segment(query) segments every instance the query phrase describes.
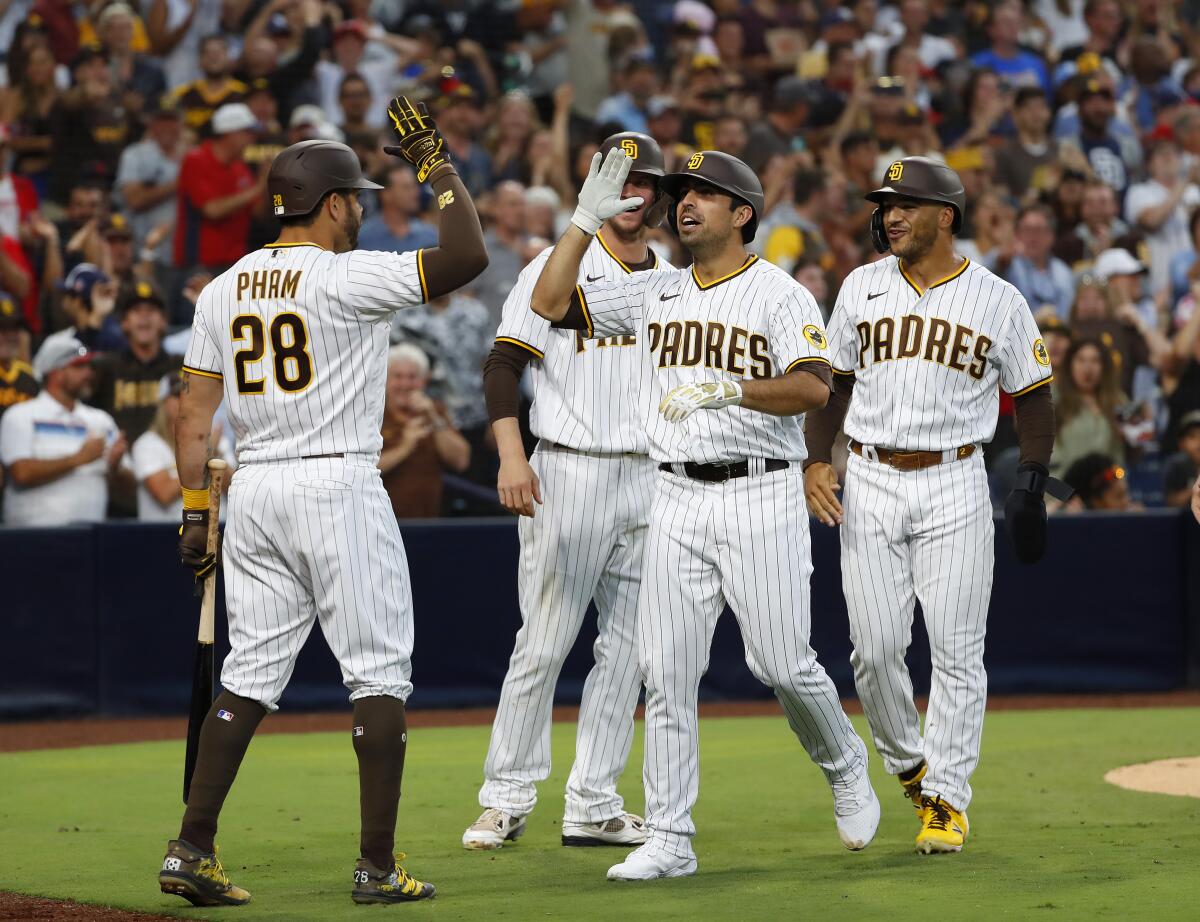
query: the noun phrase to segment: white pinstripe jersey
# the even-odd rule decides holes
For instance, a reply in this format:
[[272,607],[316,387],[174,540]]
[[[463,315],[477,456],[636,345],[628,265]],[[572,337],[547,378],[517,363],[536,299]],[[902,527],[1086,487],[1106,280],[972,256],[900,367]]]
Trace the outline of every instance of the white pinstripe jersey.
[[853,398],[844,425],[846,433],[863,444],[905,450],[946,450],[993,438],[997,419],[1000,387],[1016,396],[1053,379],[1049,357],[1025,298],[1012,286],[979,264],[966,260],[958,271],[922,291],[903,270],[896,257],[890,256],[850,272],[839,292],[829,326],[834,372],[856,374]]
[[[647,453],[646,437],[640,413],[639,394],[641,378],[634,334],[589,340],[576,331],[556,329],[530,309],[531,293],[553,248],[549,246],[525,267],[505,302],[496,340],[523,347],[541,361],[530,365],[533,400],[530,423],[535,436],[581,451],[624,453]],[[584,284],[599,280],[620,281],[633,274],[597,234],[582,258],[577,282]],[[675,268],[656,256],[652,271]]]
[[236,437],[238,464],[333,453],[379,455],[381,434],[391,313],[426,301],[420,250],[402,253],[355,251],[336,255],[314,244],[274,244],[246,255],[204,288],[197,305],[183,369],[196,374],[222,377],[229,418]]
[[638,273],[622,281],[585,283],[579,286],[592,336],[609,336],[636,333],[643,377],[640,401],[652,459],[661,462],[721,462],[757,458],[802,461],[806,456],[800,417],[776,417],[736,406],[697,412],[679,424],[664,421],[657,408],[667,392],[678,385],[732,378],[762,379],[784,374],[807,362],[829,363],[821,314],[810,293],[785,272],[753,255],[738,271],[702,286],[691,269]]

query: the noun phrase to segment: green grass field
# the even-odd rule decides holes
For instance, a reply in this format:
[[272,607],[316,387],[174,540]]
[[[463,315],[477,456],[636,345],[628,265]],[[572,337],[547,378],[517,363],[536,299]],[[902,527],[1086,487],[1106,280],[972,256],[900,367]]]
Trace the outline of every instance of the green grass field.
[[[849,854],[836,838],[830,791],[779,718],[707,719],[701,727],[702,780],[697,822],[698,877],[638,885],[606,882],[605,870],[625,853],[616,849],[564,849],[558,844],[561,795],[572,752],[573,726],[554,726],[555,768],[524,838],[499,852],[468,853],[459,846],[461,831],[477,816],[476,795],[488,733],[485,727],[426,729],[411,733],[398,842],[413,873],[439,887],[433,902],[397,907],[354,907],[348,896],[357,848],[356,774],[349,734],[263,736],[254,742],[225,810],[219,844],[233,879],[253,892],[254,902],[240,909],[200,910],[158,892],[155,878],[166,840],[178,830],[182,741],[0,755],[0,888],[200,919],[331,920],[392,913],[420,919],[773,919],[1193,919],[1200,918],[1200,800],[1124,791],[1104,783],[1103,774],[1116,765],[1200,753],[1200,713],[1177,709],[1012,711],[988,715],[967,848],[958,856],[922,857],[911,849],[916,826],[911,809],[872,751],[873,776],[885,808],[880,832],[866,852]],[[639,736],[622,786],[630,810],[642,809]]]

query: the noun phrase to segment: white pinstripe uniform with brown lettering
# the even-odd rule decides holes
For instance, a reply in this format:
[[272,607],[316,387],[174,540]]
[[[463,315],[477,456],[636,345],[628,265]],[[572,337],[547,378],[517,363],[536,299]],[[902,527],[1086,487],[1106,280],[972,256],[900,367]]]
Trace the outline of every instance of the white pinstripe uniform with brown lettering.
[[198,300],[184,371],[223,379],[228,416],[236,438],[238,467],[231,484],[223,556],[231,650],[222,667],[221,684],[229,691],[274,710],[315,620],[339,662],[351,698],[386,695],[405,701],[411,691],[412,603],[407,562],[397,523],[378,471],[391,313],[426,301],[420,250],[400,254],[362,251],[334,254],[314,244],[275,244],[245,256],[206,287]]
[[[478,802],[517,817],[527,815],[536,804],[536,783],[547,778],[551,767],[550,734],[554,690],[561,668],[579,633],[590,601],[597,603],[599,636],[594,649],[596,661],[585,682],[577,727],[576,758],[568,780],[564,821],[595,824],[621,815],[625,809],[616,785],[627,760],[634,730],[634,712],[641,684],[636,647],[636,609],[647,520],[655,478],[640,414],[640,357],[633,334],[590,341],[573,331],[555,329],[529,309],[531,292],[551,252],[549,247],[524,269],[506,301],[496,340],[521,347],[535,356],[528,372],[533,392],[531,427],[540,442],[530,461],[541,482],[543,502],[533,518],[519,518],[520,553],[518,587],[522,619],[493,726]],[[578,277],[580,283],[628,278],[632,270],[610,250],[600,233],[583,256]],[[653,270],[673,269],[656,257]]]
[[[704,285],[690,269],[638,274],[622,282],[582,284],[580,294],[592,336],[637,335],[644,384],[640,399],[653,461],[673,467],[659,473],[647,540],[644,582],[638,605],[640,658],[646,689],[645,777],[649,842],[680,858],[691,858],[695,827],[690,814],[698,795],[698,683],[706,669],[715,624],[727,602],[733,610],[745,641],[747,662],[756,677],[773,688],[793,731],[832,786],[852,787],[866,776],[866,749],[841,708],[837,692],[809,645],[811,556],[801,466],[806,454],[800,417],[776,417],[735,406],[695,413],[679,423],[667,423],[657,410],[665,394],[677,385],[726,378],[768,378],[812,362],[829,363],[820,312],[808,291],[773,265],[750,256],[739,271]],[[748,461],[751,475],[716,483],[695,480],[678,473],[680,462],[721,463]],[[788,462],[786,468],[767,470],[767,460]]]
[[[835,374],[854,374],[857,380],[843,429],[860,448],[850,454],[844,486],[841,565],[854,649],[852,657],[856,683],[876,745],[890,774],[902,773],[928,762],[921,790],[965,812],[971,797],[969,778],[978,761],[986,694],[984,639],[993,568],[992,508],[980,444],[992,439],[997,421],[999,387],[1017,396],[1052,380],[1049,358],[1026,301],[1014,287],[968,259],[951,275],[923,290],[904,271],[896,257],[890,256],[851,272],[840,290],[828,328]],[[916,601],[920,601],[931,645],[933,676],[923,739],[905,660]],[[943,462],[920,470],[902,470],[877,461],[879,449],[943,452]]]

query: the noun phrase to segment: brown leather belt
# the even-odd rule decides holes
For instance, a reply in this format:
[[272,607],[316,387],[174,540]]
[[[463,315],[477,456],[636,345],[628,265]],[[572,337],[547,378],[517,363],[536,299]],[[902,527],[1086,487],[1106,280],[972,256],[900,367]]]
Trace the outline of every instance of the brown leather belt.
[[[888,465],[897,470],[906,471],[915,471],[938,465],[949,460],[960,460],[970,457],[976,450],[975,444],[968,444],[952,450],[954,458],[946,458],[947,452],[939,451],[904,451],[881,448],[874,448],[875,459],[880,463]],[[850,450],[861,457],[865,457],[862,444],[851,438],[849,444]]]

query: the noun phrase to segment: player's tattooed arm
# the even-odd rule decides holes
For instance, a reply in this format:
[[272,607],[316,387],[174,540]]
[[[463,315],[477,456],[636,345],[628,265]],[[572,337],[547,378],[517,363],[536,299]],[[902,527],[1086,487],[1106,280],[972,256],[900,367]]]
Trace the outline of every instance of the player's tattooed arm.
[[211,455],[211,436],[213,416],[223,397],[223,384],[222,379],[190,374],[184,370],[179,410],[175,430],[176,465],[181,486],[191,489],[205,489],[207,481],[207,463]]

